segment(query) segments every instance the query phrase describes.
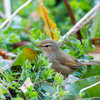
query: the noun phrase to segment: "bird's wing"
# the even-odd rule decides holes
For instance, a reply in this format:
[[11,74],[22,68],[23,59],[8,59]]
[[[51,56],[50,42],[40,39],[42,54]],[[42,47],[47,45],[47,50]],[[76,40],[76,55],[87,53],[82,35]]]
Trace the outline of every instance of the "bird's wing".
[[67,61],[63,64],[70,67],[74,69],[79,68],[81,68],[79,64],[73,60],[69,60],[71,61]]
[[52,63],[53,63],[52,68],[57,72],[59,72],[65,76],[66,76],[71,73],[73,72],[73,68],[72,70],[70,67],[60,64],[58,60],[53,60]]
[[63,56],[62,59],[61,61],[60,59],[60,63],[66,66],[68,66],[72,68],[82,68],[80,67],[81,63],[82,62],[80,62],[75,58],[68,54],[64,53],[63,54],[67,56]]

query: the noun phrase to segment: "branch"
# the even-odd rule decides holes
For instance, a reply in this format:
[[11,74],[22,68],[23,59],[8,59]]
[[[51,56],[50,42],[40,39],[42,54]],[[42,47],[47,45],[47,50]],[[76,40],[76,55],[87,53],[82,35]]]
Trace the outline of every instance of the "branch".
[[73,34],[77,33],[78,30],[82,29],[82,27],[95,17],[97,14],[97,12],[96,12],[92,15],[91,15],[89,19],[88,19],[81,25],[71,34]]
[[2,29],[14,16],[23,8],[31,2],[33,0],[29,0],[21,6],[9,17],[0,25],[0,29]]
[[[68,0],[64,0],[65,5],[68,11],[68,12],[74,26],[76,23],[76,19],[75,18],[72,10]],[[80,41],[81,41],[82,37],[80,31],[81,30],[77,31],[77,36]]]
[[100,81],[87,87],[80,90],[79,94],[81,94],[83,91],[93,87],[99,84],[100,84]]
[[73,28],[69,30],[58,42],[60,42],[64,39],[66,38],[66,34],[69,36],[72,32],[76,31],[76,30],[88,17],[96,10],[100,8],[100,3],[98,3],[95,7],[90,10],[83,18],[72,27]]
[[11,95],[9,90],[5,84],[0,77],[0,80],[5,87],[7,88],[10,98],[12,99],[12,95]]
[[68,11],[68,12],[74,26],[76,23],[76,22],[73,12],[71,8],[68,0],[64,0],[65,5]]

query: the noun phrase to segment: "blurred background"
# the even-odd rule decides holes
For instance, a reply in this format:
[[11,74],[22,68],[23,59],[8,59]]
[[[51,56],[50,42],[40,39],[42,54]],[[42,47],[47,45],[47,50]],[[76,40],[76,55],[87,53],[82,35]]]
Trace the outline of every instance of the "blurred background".
[[[42,30],[44,33],[44,25],[45,25],[43,20],[42,20],[40,16],[39,2],[38,0],[34,0],[25,7],[19,11],[17,15],[13,17],[9,24],[7,24],[4,28],[0,30],[0,47],[8,49],[7,46],[7,44],[11,44],[22,41],[30,41],[29,35],[32,28],[36,28]],[[67,9],[66,8],[66,4],[65,6],[64,0],[43,0],[43,3],[46,8],[47,8],[50,13],[49,12],[49,17],[56,23],[61,33],[61,35],[63,35],[69,30],[73,27],[73,22],[72,22]],[[89,39],[91,40],[92,38],[93,43],[98,44],[100,44],[97,42],[100,42],[100,31],[99,24],[100,20],[99,15],[100,17],[100,12],[99,10],[97,16],[93,19],[80,30],[81,37],[79,37],[76,35],[74,35],[78,38]],[[99,0],[67,0],[65,1],[69,1],[70,6],[72,9],[76,22],[78,21],[90,10],[98,3],[99,3]],[[17,9],[23,4],[27,1],[25,0],[0,0],[0,24],[4,22],[7,17],[8,17]]]

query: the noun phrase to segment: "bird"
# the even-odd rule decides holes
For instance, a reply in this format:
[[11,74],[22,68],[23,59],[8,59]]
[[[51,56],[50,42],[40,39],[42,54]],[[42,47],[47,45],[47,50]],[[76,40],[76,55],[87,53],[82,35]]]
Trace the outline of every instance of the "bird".
[[53,64],[52,65],[51,68],[54,69],[55,72],[58,72],[67,77],[68,75],[72,73],[75,69],[81,68],[82,65],[100,65],[100,63],[98,62],[81,62],[77,60],[77,59],[70,55],[66,53],[60,48],[55,40],[51,39],[45,39],[41,41],[39,45],[36,45],[36,47],[40,47],[42,51],[44,56],[47,57],[48,57],[49,62]]

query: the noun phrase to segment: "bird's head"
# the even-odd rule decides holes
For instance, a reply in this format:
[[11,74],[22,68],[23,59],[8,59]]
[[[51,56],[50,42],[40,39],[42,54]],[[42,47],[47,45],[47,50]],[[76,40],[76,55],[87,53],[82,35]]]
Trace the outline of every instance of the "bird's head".
[[56,51],[58,48],[59,50],[59,47],[57,43],[57,42],[52,39],[45,39],[41,41],[39,45],[36,46],[39,47],[40,47],[43,52],[47,54],[49,54]]

